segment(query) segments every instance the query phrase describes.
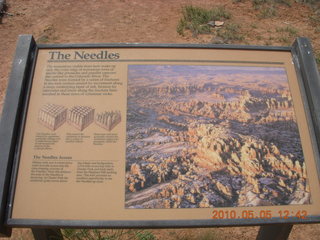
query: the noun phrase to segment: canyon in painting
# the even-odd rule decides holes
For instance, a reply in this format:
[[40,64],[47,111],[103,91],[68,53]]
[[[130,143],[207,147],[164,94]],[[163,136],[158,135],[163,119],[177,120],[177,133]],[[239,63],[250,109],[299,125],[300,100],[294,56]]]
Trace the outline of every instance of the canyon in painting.
[[192,208],[258,206],[309,204],[311,198],[302,148],[285,68],[273,67],[178,65],[129,65],[128,70],[128,97],[125,208]]

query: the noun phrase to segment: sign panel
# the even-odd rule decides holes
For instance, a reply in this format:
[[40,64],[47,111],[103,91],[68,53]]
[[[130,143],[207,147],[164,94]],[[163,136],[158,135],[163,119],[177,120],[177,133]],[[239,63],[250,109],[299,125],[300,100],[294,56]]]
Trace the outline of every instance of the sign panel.
[[290,51],[269,51],[255,50],[176,48],[39,48],[37,55],[21,147],[17,178],[12,205],[10,221],[32,220],[101,221],[156,221],[211,220],[213,224],[219,220],[267,220],[275,218],[285,221],[292,218],[301,221],[320,214],[320,193],[314,144],[308,125],[308,119]]

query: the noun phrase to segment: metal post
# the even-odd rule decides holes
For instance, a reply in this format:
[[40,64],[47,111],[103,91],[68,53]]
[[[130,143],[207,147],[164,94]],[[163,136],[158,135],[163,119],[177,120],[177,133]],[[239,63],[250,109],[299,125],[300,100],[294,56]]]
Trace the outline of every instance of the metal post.
[[256,240],[287,240],[290,234],[291,230],[293,226],[292,224],[271,224],[273,225],[269,225],[261,226],[258,233]]
[[63,236],[60,230],[61,229],[55,229],[37,228],[32,228],[32,232],[35,240],[63,240]]
[[18,40],[15,57],[13,62],[11,75],[8,83],[7,92],[5,99],[0,126],[0,204],[0,236],[10,236],[11,230],[5,225],[6,217],[5,218],[11,174],[16,145],[19,126],[19,121],[21,117],[21,109],[25,94],[23,89],[28,79],[30,67],[33,59],[36,43],[31,35],[21,35]]

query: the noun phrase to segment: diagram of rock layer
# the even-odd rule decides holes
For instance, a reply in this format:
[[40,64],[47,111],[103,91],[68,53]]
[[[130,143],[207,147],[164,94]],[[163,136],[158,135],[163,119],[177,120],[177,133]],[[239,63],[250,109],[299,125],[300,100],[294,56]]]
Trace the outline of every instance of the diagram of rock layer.
[[121,122],[121,115],[120,111],[107,111],[100,113],[96,114],[95,123],[99,126],[109,131],[110,131],[117,125]]
[[77,129],[81,131],[90,125],[94,120],[94,108],[87,106],[74,106],[68,110],[67,117],[67,122],[71,125],[75,127]]
[[285,69],[273,67],[204,66],[164,65],[130,65],[128,71],[128,95],[125,206],[129,208],[190,208],[255,206],[309,204],[311,197],[302,147]]
[[54,131],[55,130],[65,123],[67,118],[67,110],[68,109],[63,106],[49,103],[47,103],[39,110],[38,121],[44,126]]

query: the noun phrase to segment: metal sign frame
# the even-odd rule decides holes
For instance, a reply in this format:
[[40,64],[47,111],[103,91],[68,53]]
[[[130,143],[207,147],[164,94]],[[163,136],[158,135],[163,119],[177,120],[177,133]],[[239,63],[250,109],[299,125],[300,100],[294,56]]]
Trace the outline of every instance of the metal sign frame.
[[0,126],[0,234],[9,236],[12,227],[30,227],[35,228],[39,227],[62,228],[78,227],[85,228],[154,228],[201,227],[278,224],[315,223],[320,222],[320,216],[311,216],[304,220],[300,219],[282,219],[278,218],[266,219],[232,219],[214,220],[210,219],[202,220],[184,220],[138,221],[116,221],[58,220],[14,219],[11,218],[12,201],[14,194],[14,190],[16,181],[20,149],[22,138],[26,113],[28,109],[28,102],[35,64],[36,55],[39,49],[72,48],[159,48],[214,49],[254,50],[271,51],[282,51],[291,52],[306,112],[309,128],[314,145],[317,150],[315,154],[318,176],[320,176],[319,145],[320,147],[320,95],[318,94],[320,90],[320,78],[316,63],[312,51],[311,44],[307,38],[298,38],[291,47],[274,47],[227,45],[206,45],[184,44],[60,44],[46,45],[36,44],[31,35],[21,35],[18,40],[15,58],[12,67],[12,71],[8,85]]

